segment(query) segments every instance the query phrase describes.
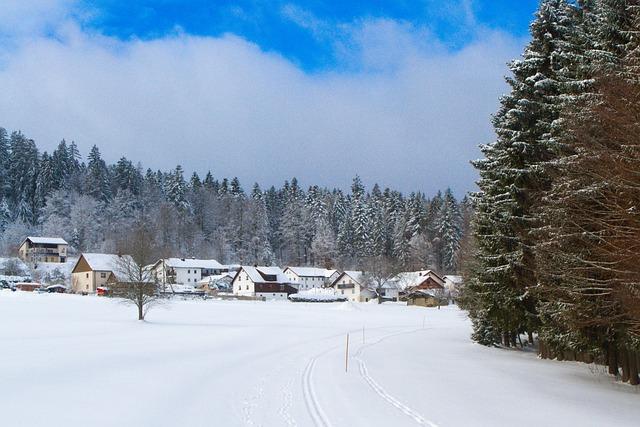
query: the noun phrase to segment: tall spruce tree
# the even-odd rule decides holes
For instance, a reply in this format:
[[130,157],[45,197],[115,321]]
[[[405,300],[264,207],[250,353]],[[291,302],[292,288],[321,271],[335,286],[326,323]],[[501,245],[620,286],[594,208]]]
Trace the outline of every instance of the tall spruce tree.
[[512,91],[501,99],[501,106],[493,121],[498,138],[494,143],[481,147],[486,158],[473,163],[480,173],[479,192],[473,197],[476,208],[475,233],[477,241],[477,267],[467,290],[474,294],[474,306],[471,312],[475,330],[474,339],[488,344],[500,339],[504,345],[515,345],[517,333],[528,332],[530,339],[539,326],[536,300],[530,291],[537,283],[535,259],[533,249],[535,243],[529,231],[538,225],[533,213],[535,204],[549,184],[539,166],[552,159],[554,132],[562,104],[560,100],[564,89],[562,82],[568,63],[562,60],[571,50],[572,26],[576,24],[574,10],[563,0],[546,0],[541,2],[531,29],[532,40],[525,49],[522,60],[513,61],[510,65],[512,76],[507,79]]

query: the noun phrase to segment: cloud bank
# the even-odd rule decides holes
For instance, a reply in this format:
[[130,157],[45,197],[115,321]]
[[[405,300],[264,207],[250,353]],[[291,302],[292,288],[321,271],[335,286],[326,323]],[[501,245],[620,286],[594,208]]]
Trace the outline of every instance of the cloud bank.
[[[493,139],[489,120],[497,105],[497,98],[504,90],[505,62],[519,53],[522,42],[505,34],[478,29],[474,41],[456,52],[447,51],[430,32],[403,22],[373,18],[343,25],[334,43],[342,61],[353,66],[337,71],[305,72],[292,61],[233,34],[216,37],[198,37],[179,32],[150,40],[118,40],[84,28],[62,8],[54,8],[61,17],[49,35],[32,30],[43,22],[30,23],[28,33],[22,32],[4,52],[0,75],[0,125],[12,130],[19,129],[36,140],[41,147],[50,150],[63,138],[76,141],[85,155],[93,144],[97,144],[109,162],[125,156],[150,168],[171,168],[181,163],[187,171],[212,171],[215,176],[238,176],[246,188],[256,181],[267,187],[295,176],[304,184],[346,187],[357,173],[371,186],[374,182],[408,191],[432,192],[450,186],[459,194],[474,189],[475,173],[468,162],[479,155],[477,145]],[[322,24],[289,8],[286,12],[324,37],[330,37]]]

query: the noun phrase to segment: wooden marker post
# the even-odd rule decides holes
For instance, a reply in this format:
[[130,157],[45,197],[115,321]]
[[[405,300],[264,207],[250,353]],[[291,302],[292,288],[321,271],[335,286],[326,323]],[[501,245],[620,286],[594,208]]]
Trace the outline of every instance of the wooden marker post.
[[345,362],[345,372],[348,372],[348,367],[349,349],[349,333],[347,333],[346,338],[346,343]]

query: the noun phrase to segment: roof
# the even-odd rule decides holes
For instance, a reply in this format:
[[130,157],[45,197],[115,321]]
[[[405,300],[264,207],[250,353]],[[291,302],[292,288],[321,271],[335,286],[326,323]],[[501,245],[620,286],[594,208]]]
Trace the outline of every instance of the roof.
[[339,275],[332,283],[331,286],[334,286],[343,276],[347,275],[360,285],[364,285],[364,275],[365,273],[361,271],[345,271]]
[[431,270],[422,270],[420,271],[400,273],[389,280],[388,283],[394,283],[399,290],[404,290],[417,287],[424,283],[429,277],[435,282],[442,287],[445,283],[441,277]]
[[284,270],[290,270],[298,276],[301,277],[321,277],[326,279],[329,278],[338,271],[334,269],[329,269],[310,267],[293,267],[289,266]]
[[68,244],[64,239],[57,237],[38,237],[30,236],[25,238],[25,241],[28,240],[35,244],[43,244],[68,245]]
[[289,279],[279,267],[253,266],[242,266],[236,275],[240,274],[240,272],[244,271],[254,283],[271,283],[284,284],[293,283]]
[[112,271],[117,270],[119,260],[124,257],[131,257],[128,255],[121,256],[116,254],[90,253],[82,253],[81,255],[86,261],[89,265],[93,271]]
[[236,273],[232,273],[226,272],[218,275],[215,275],[205,276],[198,282],[202,284],[214,283],[221,280],[228,279],[233,279]]
[[443,277],[445,278],[444,279],[449,281],[455,284],[459,284],[463,283],[463,276],[457,275],[447,275]]
[[217,260],[211,259],[205,259],[183,258],[168,258],[163,260],[159,260],[158,263],[164,261],[165,267],[175,268],[218,269],[224,269],[228,268],[221,264]]

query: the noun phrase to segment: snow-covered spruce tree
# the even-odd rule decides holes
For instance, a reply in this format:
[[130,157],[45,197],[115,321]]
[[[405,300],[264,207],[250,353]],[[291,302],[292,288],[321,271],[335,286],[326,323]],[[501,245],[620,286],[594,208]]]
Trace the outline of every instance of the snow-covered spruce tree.
[[177,165],[174,171],[171,172],[164,183],[164,192],[168,201],[171,203],[180,211],[186,212],[189,208],[186,198],[187,186],[181,165]]
[[535,259],[533,249],[535,243],[529,231],[539,225],[533,212],[535,204],[549,184],[539,165],[552,159],[554,129],[562,104],[561,97],[564,90],[563,75],[572,64],[566,59],[573,51],[573,26],[577,24],[574,9],[563,0],[546,0],[541,2],[531,29],[531,41],[524,51],[523,58],[510,64],[512,76],[507,79],[512,91],[501,99],[501,106],[493,121],[498,138],[494,143],[481,147],[485,158],[472,163],[480,173],[479,192],[473,196],[476,212],[474,231],[477,242],[477,267],[467,287],[467,294],[474,294],[468,300],[476,304],[470,311],[474,323],[475,339],[486,344],[486,337],[497,338],[499,330],[503,345],[515,345],[518,334],[528,332],[530,341],[540,325],[536,308],[537,302],[531,291],[537,284]]
[[142,183],[142,175],[139,169],[129,160],[122,156],[118,161],[113,169],[113,177],[114,193],[115,193],[121,190],[125,190],[135,195],[140,194]]
[[297,265],[306,265],[308,255],[307,238],[307,230],[305,229],[308,224],[307,220],[308,216],[304,202],[305,197],[304,193],[299,187],[297,179],[293,178],[289,187],[283,196],[284,198],[284,206],[282,218],[280,225],[280,231],[282,238],[284,256],[286,260]]
[[449,274],[456,273],[458,265],[457,261],[457,257],[460,246],[460,241],[462,237],[462,218],[458,204],[451,190],[447,188],[437,219],[437,231],[441,244],[441,249],[442,271]]
[[261,265],[271,265],[275,263],[275,258],[269,242],[269,222],[264,195],[257,183],[253,187],[251,198],[249,201],[247,232],[246,236],[249,256],[249,263]]
[[12,219],[17,219],[28,224],[35,225],[38,223],[39,208],[36,191],[39,168],[39,153],[34,141],[25,137],[21,132],[13,132],[10,138],[10,161],[8,165],[8,180],[9,184],[8,199],[8,204],[12,215]]
[[87,167],[85,189],[86,193],[97,200],[104,202],[108,201],[111,196],[110,186],[110,178],[108,169],[105,162],[101,157],[98,147],[94,145],[89,153]]
[[598,358],[607,362],[610,374],[617,374],[622,367],[622,380],[638,385],[638,352],[640,348],[640,282],[639,260],[640,219],[636,211],[640,201],[640,146],[638,118],[640,114],[640,79],[635,71],[640,63],[637,42],[631,35],[625,43],[623,35],[638,34],[639,26],[638,2],[600,2],[601,12],[607,7],[626,5],[626,19],[613,19],[606,13],[594,21],[607,24],[593,33],[592,39],[601,46],[609,46],[607,53],[597,52],[597,57],[604,62],[594,64],[597,92],[564,112],[565,131],[562,137],[563,157],[545,169],[554,179],[554,187],[546,194],[541,210],[545,225],[540,231],[541,237],[537,250],[540,261],[540,293],[545,296],[540,311],[544,322],[541,331],[543,357],[567,358],[591,361]]
[[360,259],[367,257],[371,254],[372,246],[370,215],[370,210],[367,201],[364,187],[360,178],[357,175],[353,180],[351,198],[351,213],[352,241],[352,248],[355,256]]

